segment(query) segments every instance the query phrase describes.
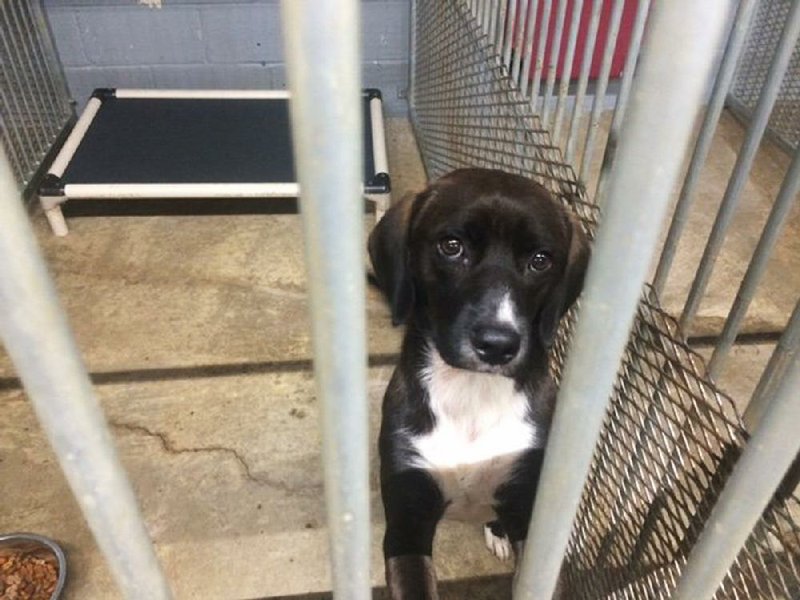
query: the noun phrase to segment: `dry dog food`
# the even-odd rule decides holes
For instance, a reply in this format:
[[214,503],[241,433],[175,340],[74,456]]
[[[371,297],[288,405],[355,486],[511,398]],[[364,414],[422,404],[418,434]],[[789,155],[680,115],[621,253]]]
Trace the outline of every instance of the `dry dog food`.
[[57,584],[58,574],[57,562],[54,556],[47,556],[39,553],[23,552],[17,552],[12,554],[0,555],[0,600],[49,600]]

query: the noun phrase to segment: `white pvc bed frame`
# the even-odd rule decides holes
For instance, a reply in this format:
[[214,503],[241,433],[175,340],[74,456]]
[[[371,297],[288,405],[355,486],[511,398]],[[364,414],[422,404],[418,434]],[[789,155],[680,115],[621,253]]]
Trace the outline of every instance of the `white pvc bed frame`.
[[[107,99],[160,100],[218,100],[234,102],[240,100],[289,100],[290,92],[283,90],[197,90],[97,89],[93,94],[49,170],[39,189],[39,199],[52,230],[57,235],[62,236],[68,234],[68,228],[60,206],[70,199],[108,199],[131,200],[139,199],[284,198],[296,198],[300,194],[297,181],[255,181],[216,183],[210,182],[116,182],[112,180],[88,183],[64,181],[64,176]],[[372,165],[371,173],[365,176],[363,186],[364,196],[375,204],[376,221],[380,219],[390,203],[390,183],[386,150],[382,102],[379,90],[364,90],[364,99],[370,102],[365,114],[365,133],[371,134],[371,143],[365,143],[365,153],[371,145],[371,155],[365,158],[367,168]],[[285,149],[286,160],[291,160],[291,146]]]

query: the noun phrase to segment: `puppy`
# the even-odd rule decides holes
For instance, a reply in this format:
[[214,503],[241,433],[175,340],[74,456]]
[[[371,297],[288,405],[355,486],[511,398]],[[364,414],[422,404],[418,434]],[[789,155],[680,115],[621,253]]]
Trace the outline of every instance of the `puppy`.
[[385,393],[379,442],[381,487],[386,520],[384,551],[387,583],[393,600],[438,599],[431,555],[436,526],[443,517],[486,522],[485,534],[490,550],[502,558],[519,554],[527,533],[556,391],[549,373],[548,354],[561,318],[580,293],[589,254],[588,243],[581,228],[543,187],[525,178],[495,170],[461,169],[444,176],[421,193],[392,206],[369,238],[369,252],[377,283],[389,302],[394,325],[407,324],[399,362]]

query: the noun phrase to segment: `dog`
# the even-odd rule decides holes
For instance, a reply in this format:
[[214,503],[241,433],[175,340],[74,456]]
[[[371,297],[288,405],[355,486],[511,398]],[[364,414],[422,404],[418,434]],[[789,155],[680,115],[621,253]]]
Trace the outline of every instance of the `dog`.
[[545,188],[526,178],[496,170],[472,168],[453,171],[432,183],[421,193],[405,198],[390,209],[369,236],[368,249],[377,285],[389,303],[393,325],[406,324],[399,360],[384,396],[379,441],[381,494],[387,523],[383,545],[387,583],[392,600],[438,599],[431,550],[437,524],[443,517],[484,522],[487,545],[499,558],[519,557],[526,538],[556,392],[549,370],[548,353],[556,335],[560,319],[579,296],[589,257],[589,243],[579,223]]

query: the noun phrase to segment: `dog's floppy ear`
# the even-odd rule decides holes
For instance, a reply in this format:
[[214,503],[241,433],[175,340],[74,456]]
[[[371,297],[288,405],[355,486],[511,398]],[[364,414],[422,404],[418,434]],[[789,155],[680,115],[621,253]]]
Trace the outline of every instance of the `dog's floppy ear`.
[[392,322],[395,326],[404,323],[413,305],[414,293],[409,263],[408,238],[413,206],[417,196],[408,194],[390,208],[376,226],[369,237],[368,246],[369,254],[378,286],[386,298],[391,308]]
[[582,289],[585,274],[589,259],[590,253],[588,240],[577,218],[571,212],[566,219],[569,230],[570,244],[566,268],[561,280],[544,305],[539,316],[539,332],[542,343],[547,349],[551,346],[555,337],[561,317],[565,314],[579,296]]

